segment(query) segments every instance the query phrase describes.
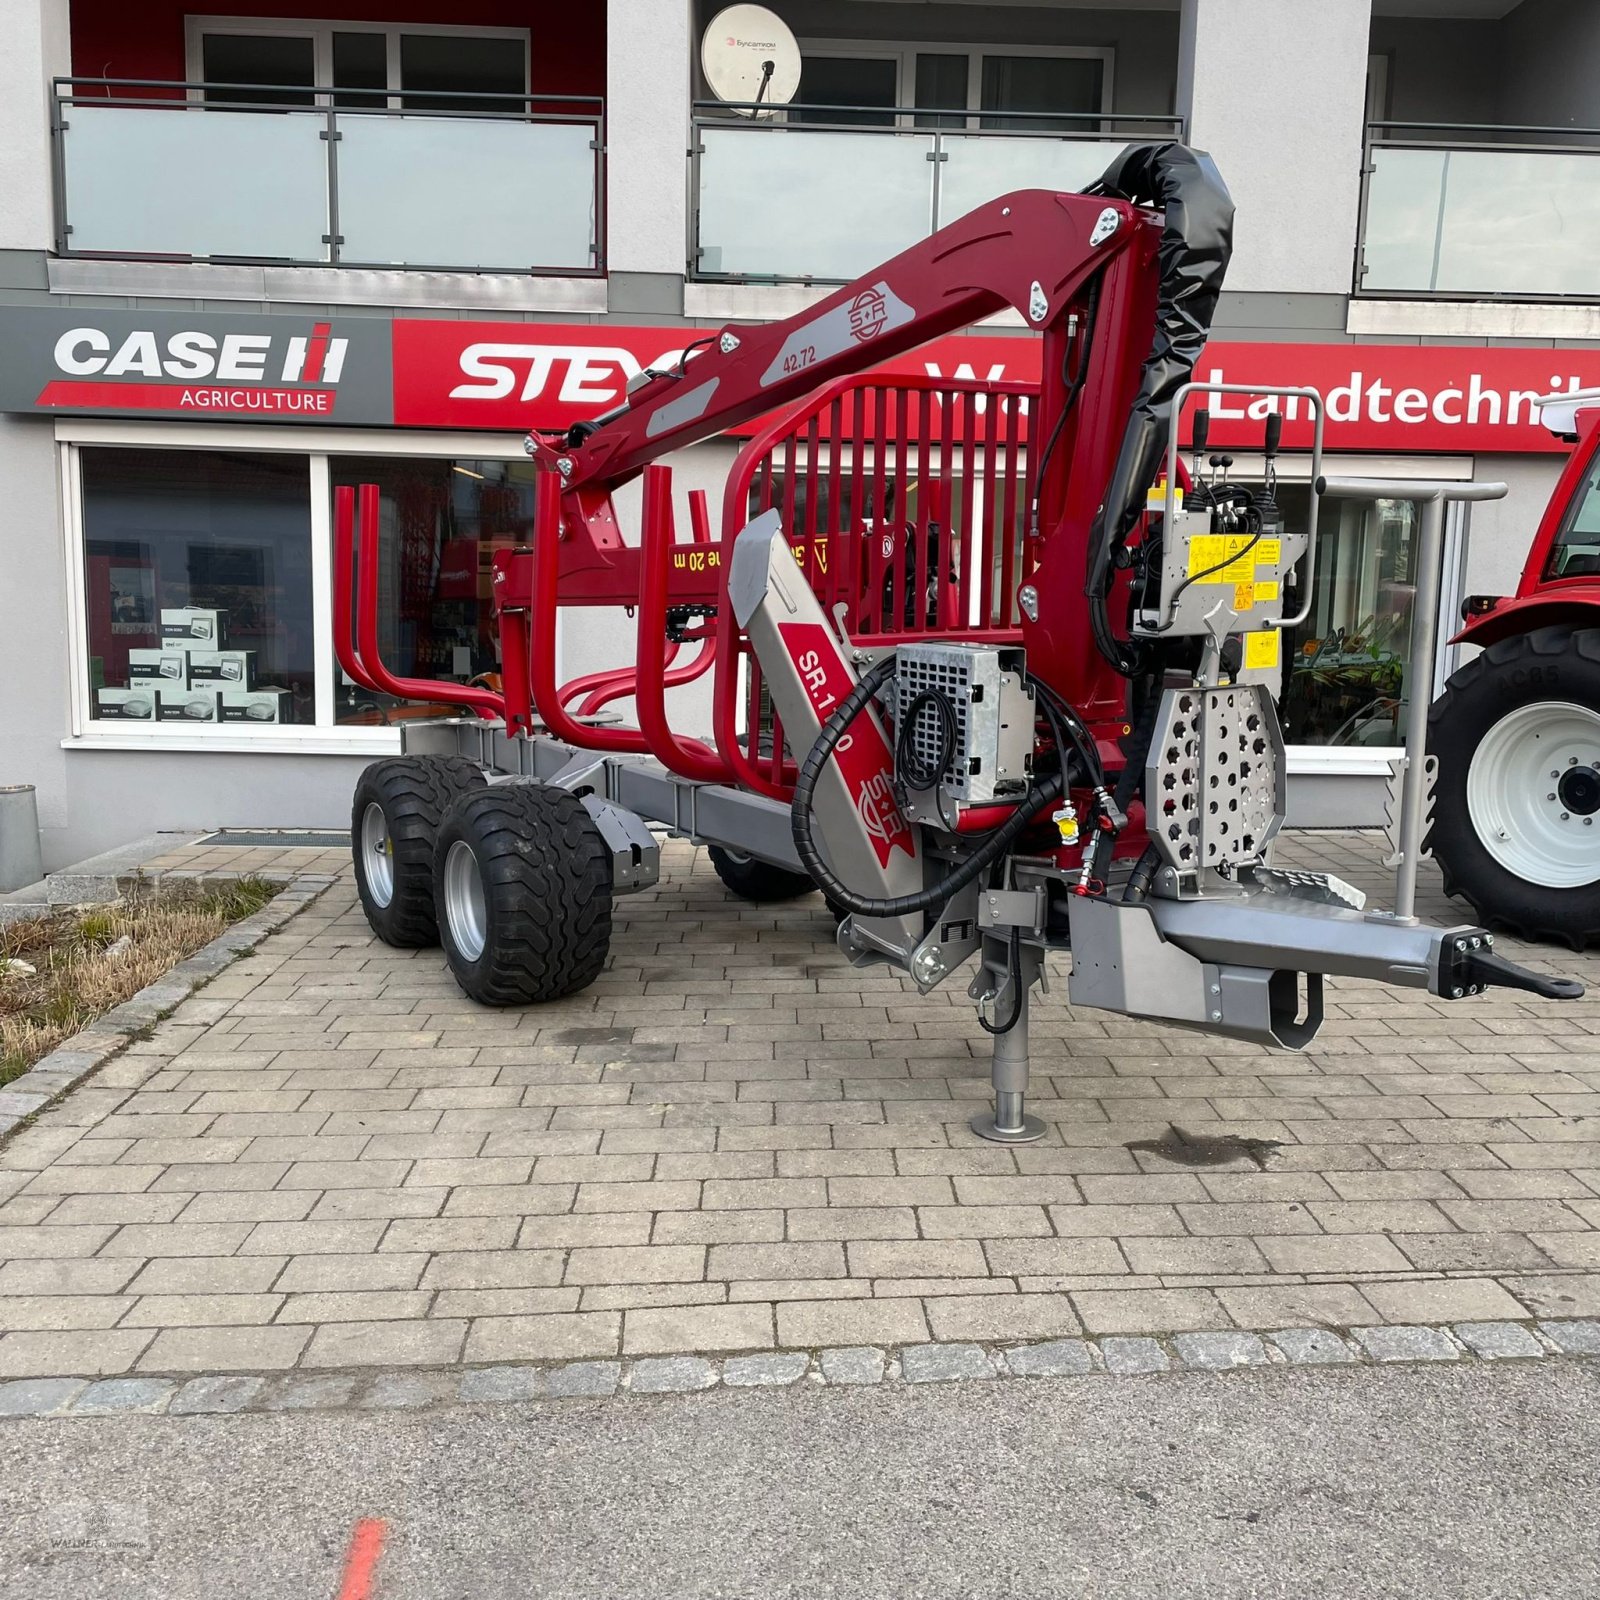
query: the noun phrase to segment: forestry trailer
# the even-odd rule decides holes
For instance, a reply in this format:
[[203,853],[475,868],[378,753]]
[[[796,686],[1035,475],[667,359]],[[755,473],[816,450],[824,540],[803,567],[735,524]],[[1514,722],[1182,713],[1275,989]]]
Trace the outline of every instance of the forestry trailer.
[[[1413,709],[1395,910],[1376,911],[1338,878],[1271,866],[1288,776],[1278,714],[1283,633],[1307,611],[1318,530],[1286,527],[1272,489],[1279,416],[1264,412],[1268,473],[1259,489],[1185,471],[1176,433],[1230,257],[1232,202],[1209,157],[1177,144],[1131,146],[1086,193],[1018,192],[990,202],[792,319],[713,331],[638,381],[613,413],[527,442],[538,471],[530,539],[494,558],[501,673],[497,689],[397,678],[379,658],[379,489],[336,495],[336,648],[346,674],[375,692],[460,706],[464,718],[407,726],[404,756],[367,768],[354,797],[353,845],[360,895],[374,931],[394,945],[440,943],[463,990],[488,1005],[550,1001],[593,982],[606,961],[614,897],[655,883],[659,849],[648,822],[701,843],[734,894],[764,902],[823,890],[851,962],[889,962],[926,993],[976,956],[970,992],[993,1042],[994,1108],[973,1126],[999,1142],[1040,1136],[1026,1109],[1029,998],[1050,951],[1070,951],[1072,1003],[1295,1049],[1318,1032],[1324,975],[1375,979],[1461,1000],[1495,983],[1562,1000],[1582,986],[1503,960],[1483,926],[1426,927],[1412,907],[1423,825],[1423,699]],[[869,373],[917,345],[1007,310],[1042,338],[1042,383],[1032,386]],[[564,608],[629,607],[638,621],[635,665],[561,682],[556,629]],[[689,496],[688,538],[678,537],[667,453],[761,418],[730,475],[716,538],[703,494]],[[1425,521],[1414,661],[1433,658],[1442,506],[1434,499]],[[712,742],[673,729],[665,691],[711,675]],[[1321,400],[1312,390],[1256,391],[1314,418],[1313,470],[1320,474]],[[639,541],[624,541],[612,495],[643,475]],[[1339,493],[1406,495],[1413,486],[1330,480]],[[1417,492],[1487,499],[1503,486],[1453,483]],[[631,698],[637,725],[616,725],[601,708]]]

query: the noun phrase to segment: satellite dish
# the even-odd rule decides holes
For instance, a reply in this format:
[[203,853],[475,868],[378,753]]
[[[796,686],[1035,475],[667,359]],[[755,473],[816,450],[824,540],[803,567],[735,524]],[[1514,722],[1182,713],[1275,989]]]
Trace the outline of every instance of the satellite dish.
[[[799,87],[802,55],[792,32],[784,21],[765,6],[738,3],[724,9],[711,20],[702,39],[701,58],[704,75],[711,90],[721,102],[746,106],[736,114],[757,118],[767,117],[792,100]],[[747,109],[755,103],[775,110]]]

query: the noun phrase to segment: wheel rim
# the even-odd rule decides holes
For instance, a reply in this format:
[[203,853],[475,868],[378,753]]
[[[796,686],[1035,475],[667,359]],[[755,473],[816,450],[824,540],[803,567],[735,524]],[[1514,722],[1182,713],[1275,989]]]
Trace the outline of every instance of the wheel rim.
[[476,962],[482,956],[486,942],[486,904],[478,862],[470,846],[465,841],[457,840],[450,845],[446,856],[444,876],[446,922],[453,946],[468,961]]
[[1600,879],[1600,713],[1570,702],[1540,702],[1517,708],[1492,727],[1473,753],[1466,780],[1469,816],[1480,841],[1498,864],[1527,882],[1549,888],[1576,888]]
[[386,908],[391,904],[394,893],[394,874],[393,847],[384,813],[380,803],[372,802],[364,809],[361,827],[361,848],[364,874],[369,894],[379,908]]

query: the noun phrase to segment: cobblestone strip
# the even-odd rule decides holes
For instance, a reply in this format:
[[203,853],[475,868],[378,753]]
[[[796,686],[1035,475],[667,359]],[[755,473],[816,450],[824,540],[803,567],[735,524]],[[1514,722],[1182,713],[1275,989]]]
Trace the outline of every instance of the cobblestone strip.
[[1161,1337],[1072,1338],[1005,1346],[923,1343],[892,1349],[864,1346],[713,1357],[686,1355],[642,1357],[631,1361],[577,1361],[555,1365],[371,1372],[118,1378],[32,1378],[0,1383],[0,1419],[120,1414],[217,1415],[255,1411],[424,1409],[454,1404],[500,1404],[559,1399],[694,1393],[717,1388],[787,1388],[803,1381],[819,1386],[850,1387],[1102,1375],[1122,1376],[1177,1372],[1226,1372],[1247,1368],[1521,1359],[1600,1355],[1600,1320],[1481,1322],[1438,1325],[1282,1329],[1263,1335],[1233,1330],[1187,1332]]
[[[284,887],[260,910],[225,929],[220,935],[40,1059],[27,1073],[0,1087],[0,1143],[30,1119],[84,1081],[231,964],[288,923],[338,880],[331,874],[301,873],[280,879],[264,873],[269,881],[281,881]],[[206,875],[176,872],[162,875],[175,880]]]

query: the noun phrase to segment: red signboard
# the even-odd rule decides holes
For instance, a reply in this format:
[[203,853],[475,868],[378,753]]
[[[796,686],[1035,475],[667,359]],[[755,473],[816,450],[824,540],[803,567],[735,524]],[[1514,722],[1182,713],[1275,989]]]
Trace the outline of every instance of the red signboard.
[[[644,370],[677,364],[685,346],[714,338],[703,329],[605,324],[502,323],[429,319],[308,318],[205,312],[0,307],[0,411],[139,415],[331,425],[468,429],[512,432],[563,427],[610,410],[624,400],[627,381]],[[1328,449],[1396,454],[1558,452],[1564,448],[1539,422],[1532,401],[1542,393],[1600,386],[1600,351],[1515,347],[1215,342],[1207,347],[1194,375],[1204,381],[1313,387],[1326,398]],[[980,331],[941,339],[883,365],[879,372],[1032,384],[1039,380],[1040,340],[1030,335]],[[1213,442],[1228,449],[1258,445],[1268,401],[1210,399]],[[865,338],[880,325],[881,307],[865,294],[849,307],[849,333]],[[1310,444],[1309,411],[1293,402],[1285,414],[1285,446],[1300,450]]]
[[[1552,452],[1565,448],[1539,423],[1533,397],[1553,390],[1600,386],[1600,351],[1497,347],[1247,343],[1217,341],[1209,345],[1196,370],[1196,380],[1316,388],[1327,402],[1326,447],[1387,453]],[[620,404],[630,376],[677,360],[688,331],[615,325],[563,326],[403,320],[393,323],[394,421],[403,426],[503,429],[560,427]],[[946,337],[876,370],[995,381],[1038,382],[1040,343],[1034,338],[979,334]],[[1269,401],[1211,396],[1212,441],[1223,448],[1257,444]],[[1285,405],[1284,443],[1289,449],[1310,447],[1310,408],[1292,400]]]

